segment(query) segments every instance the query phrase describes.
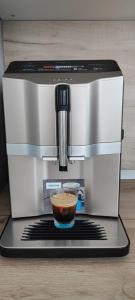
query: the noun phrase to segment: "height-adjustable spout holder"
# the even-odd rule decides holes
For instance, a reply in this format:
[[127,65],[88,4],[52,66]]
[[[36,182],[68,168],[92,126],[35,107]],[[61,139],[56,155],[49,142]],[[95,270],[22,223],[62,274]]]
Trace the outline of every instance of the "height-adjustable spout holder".
[[69,122],[70,102],[70,90],[68,85],[64,84],[59,84],[61,85],[57,85],[55,91],[55,102],[56,116],[57,140],[58,152],[59,166],[59,170],[62,171],[67,171],[68,158],[68,154],[69,134]]

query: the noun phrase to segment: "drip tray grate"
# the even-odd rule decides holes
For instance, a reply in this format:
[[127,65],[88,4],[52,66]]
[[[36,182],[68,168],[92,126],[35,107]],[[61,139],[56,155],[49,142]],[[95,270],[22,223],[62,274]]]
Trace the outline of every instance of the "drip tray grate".
[[76,220],[74,227],[70,229],[58,229],[54,227],[54,224],[52,219],[48,220],[42,219],[38,221],[25,227],[22,235],[21,240],[25,241],[34,240],[107,240],[107,237],[106,233],[105,228],[99,224],[94,223],[96,222],[92,222],[88,219],[84,220]]

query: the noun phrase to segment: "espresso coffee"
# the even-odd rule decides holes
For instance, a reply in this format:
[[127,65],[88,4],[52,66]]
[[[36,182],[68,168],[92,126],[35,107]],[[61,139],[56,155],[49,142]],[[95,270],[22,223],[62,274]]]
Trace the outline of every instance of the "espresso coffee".
[[57,222],[65,224],[65,223],[69,223],[72,221],[73,221],[75,214],[77,199],[76,195],[71,193],[65,192],[61,193],[58,193],[54,195],[51,197],[51,201],[53,209],[54,218]]

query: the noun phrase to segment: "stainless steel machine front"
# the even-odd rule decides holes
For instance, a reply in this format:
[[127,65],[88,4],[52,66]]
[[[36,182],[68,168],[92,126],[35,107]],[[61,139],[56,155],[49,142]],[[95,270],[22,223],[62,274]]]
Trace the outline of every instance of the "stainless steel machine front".
[[[25,218],[34,217],[45,214],[45,204],[43,190],[43,180],[64,179],[83,179],[85,184],[85,191],[86,195],[85,206],[85,213],[90,215],[93,218],[99,217],[108,218],[107,227],[112,222],[112,218],[116,218],[119,224],[119,180],[122,136],[123,81],[123,76],[117,62],[110,60],[84,61],[34,61],[14,62],[10,64],[3,77],[3,87],[6,133],[11,199],[11,213],[12,219],[17,218]],[[13,225],[9,225],[10,224],[21,224],[19,220],[11,220],[8,227],[8,236],[5,232],[4,240],[9,238],[9,232]],[[94,247],[94,241],[89,243]],[[129,240],[125,238],[127,242],[126,248]]]

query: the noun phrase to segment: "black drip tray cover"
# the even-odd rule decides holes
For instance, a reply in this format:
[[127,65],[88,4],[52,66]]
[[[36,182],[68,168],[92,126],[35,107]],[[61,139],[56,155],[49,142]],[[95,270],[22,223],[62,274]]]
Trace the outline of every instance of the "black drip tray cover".
[[69,229],[56,229],[52,220],[41,219],[33,224],[30,224],[24,228],[24,229],[21,240],[73,240],[106,240],[107,238],[106,232],[104,227],[91,221],[88,219],[85,220],[77,219],[73,228]]

